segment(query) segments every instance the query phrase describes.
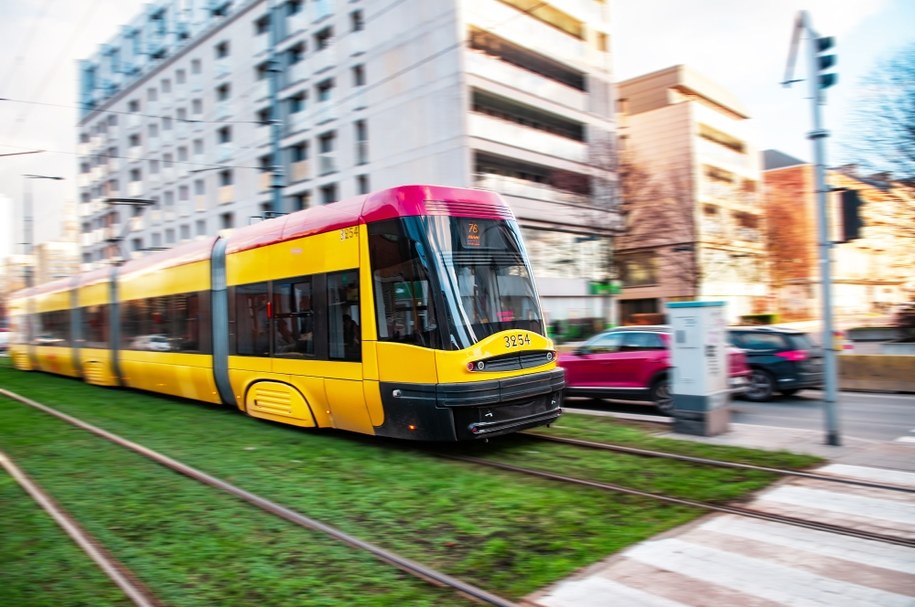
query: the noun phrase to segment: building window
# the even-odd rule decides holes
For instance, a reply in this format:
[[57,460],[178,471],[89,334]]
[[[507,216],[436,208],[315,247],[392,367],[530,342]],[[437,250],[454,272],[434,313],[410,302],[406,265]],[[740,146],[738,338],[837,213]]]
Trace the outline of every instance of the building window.
[[255,66],[255,79],[259,81],[265,80],[269,77],[270,73],[270,61],[265,61]]
[[367,128],[365,120],[359,120],[354,123],[354,127],[356,144],[356,163],[360,165],[368,163],[368,137]]
[[293,65],[298,63],[304,59],[306,48],[304,43],[299,43],[287,50],[286,64]]
[[314,34],[315,49],[318,51],[328,48],[332,42],[333,36],[333,27],[328,26]]
[[151,88],[147,89],[147,100],[151,102],[157,101],[157,97],[158,91],[154,88]]
[[334,80],[331,77],[317,84],[316,88],[317,94],[317,101],[320,103],[330,101],[334,85]]
[[128,102],[128,111],[132,113],[136,113],[140,111],[140,102],[137,100],[132,100]]
[[293,96],[288,99],[288,112],[292,114],[300,112],[304,110],[306,106],[306,92],[301,92]]
[[257,19],[254,23],[254,27],[255,35],[260,35],[268,33],[270,28],[270,15],[264,15]]
[[323,205],[330,204],[337,201],[337,188],[336,184],[329,184],[320,188],[321,204]]
[[269,107],[260,109],[256,113],[256,121],[259,126],[269,125],[271,122],[271,111]]
[[220,186],[228,186],[234,184],[233,178],[233,174],[231,169],[225,169],[219,172],[219,182]]
[[171,131],[173,122],[171,117],[167,116],[166,116],[162,118],[162,127],[163,131]]
[[369,180],[368,175],[363,175],[356,176],[356,188],[358,194],[365,194],[369,193]]
[[186,71],[183,69],[178,69],[175,73],[175,78],[176,84],[180,85],[186,83]]
[[302,8],[302,4],[301,0],[291,0],[285,4],[286,16],[292,16],[301,12]]
[[202,73],[202,63],[200,59],[193,59],[191,62],[191,74],[198,75]]
[[195,195],[201,195],[205,194],[205,183],[203,179],[199,179],[194,181],[194,191]]
[[308,159],[308,147],[307,143],[303,143],[298,144],[294,145],[290,148],[290,161],[294,163],[304,161]]
[[203,113],[203,107],[202,100],[198,98],[192,100],[192,114],[199,115]]
[[230,53],[230,47],[228,41],[223,41],[214,46],[214,51],[216,59],[220,59],[227,58]]
[[128,136],[128,146],[132,148],[137,147],[141,145],[141,137],[139,133],[135,133]]
[[355,10],[350,13],[351,29],[353,32],[358,31],[362,31],[364,28],[364,19],[363,14],[361,10]]
[[207,234],[206,220],[202,219],[196,221],[196,234],[199,236],[203,236]]
[[162,79],[160,83],[160,87],[163,94],[167,94],[171,92],[171,81],[168,79]]
[[220,219],[221,229],[230,229],[234,227],[234,215],[231,211],[220,215]]
[[216,88],[216,96],[218,101],[225,101],[229,99],[231,93],[231,89],[230,84],[226,83],[221,85]]
[[217,143],[222,144],[228,143],[232,141],[232,136],[231,127],[225,126],[217,130]]
[[149,124],[148,127],[148,137],[151,139],[157,138],[159,129],[158,130],[158,125],[154,124]]
[[179,162],[188,162],[188,151],[186,146],[181,146],[177,148],[177,158]]
[[352,66],[353,86],[356,87],[364,86],[366,83],[365,69],[363,64]]

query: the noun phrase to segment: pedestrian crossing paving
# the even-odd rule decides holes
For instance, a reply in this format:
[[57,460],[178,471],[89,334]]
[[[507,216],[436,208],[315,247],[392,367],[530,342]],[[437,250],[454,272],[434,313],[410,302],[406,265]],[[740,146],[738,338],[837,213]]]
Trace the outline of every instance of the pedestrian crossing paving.
[[[659,537],[633,546],[580,574],[528,598],[527,605],[542,607],[718,607],[768,607],[778,605],[809,607],[915,607],[915,549],[907,547],[731,515],[716,514]],[[792,479],[759,494],[748,507],[902,536],[915,537],[915,494],[802,479]],[[915,488],[915,473],[831,463],[817,472]]]

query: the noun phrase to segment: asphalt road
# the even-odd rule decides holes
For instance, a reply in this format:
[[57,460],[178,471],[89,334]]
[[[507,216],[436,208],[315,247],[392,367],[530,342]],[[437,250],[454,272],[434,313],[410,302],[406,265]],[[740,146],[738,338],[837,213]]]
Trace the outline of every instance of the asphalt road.
[[[890,394],[863,392],[840,392],[837,406],[839,433],[841,437],[883,441],[908,440],[915,442],[915,394]],[[766,403],[755,403],[739,399],[733,400],[731,404],[731,422],[746,424],[794,429],[825,430],[826,424],[821,392],[816,390],[805,390],[792,397],[779,396]],[[645,416],[649,419],[662,420],[650,405],[617,401],[568,398],[564,404],[568,408],[603,411],[626,415]]]

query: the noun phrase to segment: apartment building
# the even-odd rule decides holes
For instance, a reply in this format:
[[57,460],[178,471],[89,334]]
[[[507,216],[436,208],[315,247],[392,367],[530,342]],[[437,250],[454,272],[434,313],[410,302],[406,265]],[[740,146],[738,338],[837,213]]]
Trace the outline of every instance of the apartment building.
[[726,301],[729,320],[737,320],[741,315],[762,312],[768,308],[766,270],[764,259],[764,207],[762,203],[761,170],[750,127],[748,112],[732,94],[688,67],[681,64],[619,83],[618,113],[621,157],[623,164],[627,233],[617,241],[616,258],[623,285],[619,313],[624,322],[636,313],[663,312],[665,302],[694,299]]
[[[861,173],[854,165],[827,170],[826,181],[832,191],[827,202],[830,219],[832,301],[834,312],[840,315],[878,314],[890,312],[894,304],[915,300],[915,188],[883,174],[874,175]],[[817,201],[813,165],[773,150],[764,151],[765,198],[770,222],[768,242],[770,254],[772,290],[780,317],[787,320],[800,320],[819,317],[821,313],[821,283],[818,245],[819,241]],[[851,193],[860,202],[859,214],[863,222],[859,238],[843,243],[841,199]]]
[[151,5],[80,67],[83,114],[80,124],[80,221],[83,266],[88,268],[257,221],[273,212],[289,212],[408,182],[494,189],[505,196],[523,228],[549,318],[602,316],[602,297],[589,295],[589,285],[606,279],[606,267],[594,261],[606,258],[612,232],[619,226],[615,177],[610,160],[615,136],[609,46],[610,19],[606,0],[438,0],[289,0],[285,1],[165,0]]

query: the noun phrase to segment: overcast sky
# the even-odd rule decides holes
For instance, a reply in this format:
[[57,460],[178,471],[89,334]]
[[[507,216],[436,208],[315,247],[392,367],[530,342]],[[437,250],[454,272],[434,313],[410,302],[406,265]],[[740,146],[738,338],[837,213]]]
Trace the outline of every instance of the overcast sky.
[[[843,135],[842,123],[854,99],[856,82],[879,60],[915,40],[915,0],[610,0],[613,17],[613,49],[616,80],[620,80],[683,63],[732,91],[752,114],[759,149],[774,148],[805,159],[811,156],[806,134],[810,129],[810,113],[803,82],[788,90],[781,86],[794,18],[799,10],[808,9],[819,34],[836,36],[839,84],[830,90],[824,125],[833,134],[828,143],[827,164],[843,162],[838,144]],[[140,11],[144,3],[137,0],[0,0],[0,36],[4,50],[0,57],[0,105],[0,155],[43,149],[44,153],[0,157],[0,257],[21,251],[22,227],[23,173],[66,177],[65,181],[30,180],[36,220],[35,243],[58,237],[64,200],[76,200],[77,60],[90,56]]]

